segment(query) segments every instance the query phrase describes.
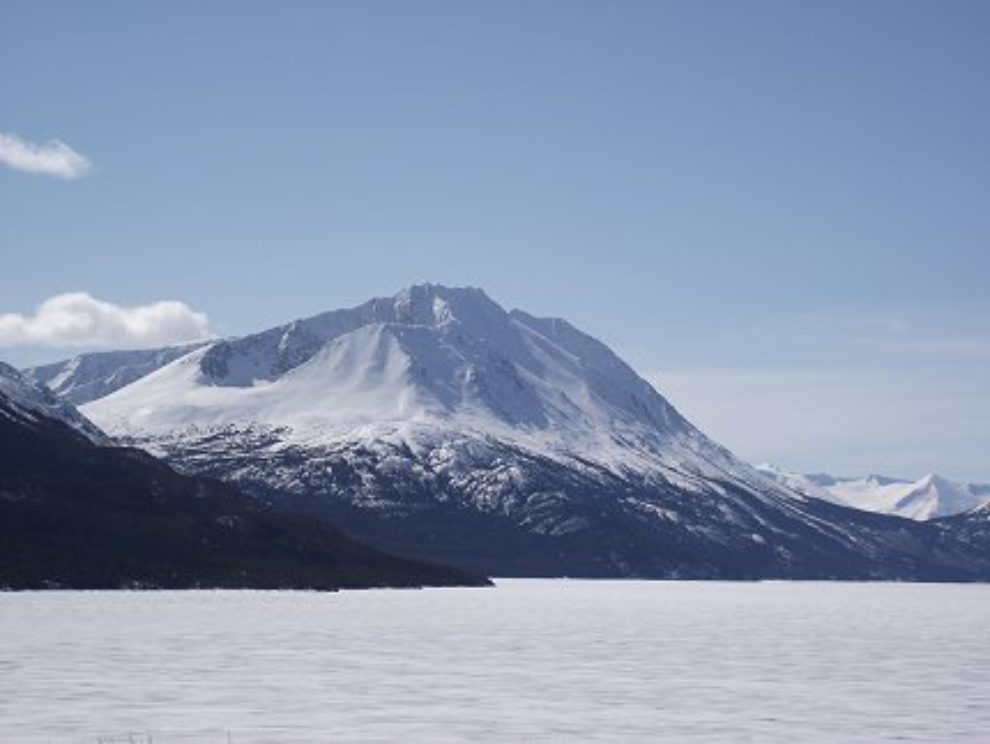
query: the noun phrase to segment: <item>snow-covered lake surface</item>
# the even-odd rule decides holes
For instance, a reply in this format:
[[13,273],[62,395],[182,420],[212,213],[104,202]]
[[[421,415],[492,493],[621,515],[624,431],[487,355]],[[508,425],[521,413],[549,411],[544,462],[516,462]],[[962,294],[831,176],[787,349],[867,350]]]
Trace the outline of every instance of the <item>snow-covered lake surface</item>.
[[496,589],[350,592],[337,594],[228,592],[107,593],[29,593],[0,595],[0,741],[98,741],[135,733],[134,740],[237,742],[566,740],[716,742],[990,741],[990,586],[811,583],[674,583],[505,580]]

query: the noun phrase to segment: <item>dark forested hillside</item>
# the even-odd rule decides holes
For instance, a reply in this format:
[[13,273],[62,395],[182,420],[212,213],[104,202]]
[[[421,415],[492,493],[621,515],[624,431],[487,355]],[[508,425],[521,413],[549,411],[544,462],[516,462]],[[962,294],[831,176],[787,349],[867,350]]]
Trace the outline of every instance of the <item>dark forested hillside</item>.
[[398,558],[354,542],[327,525],[307,518],[273,514],[226,483],[185,476],[138,450],[97,446],[62,422],[25,410],[0,394],[0,587],[7,589],[54,588],[305,588],[320,589],[486,584],[486,579],[460,571]]

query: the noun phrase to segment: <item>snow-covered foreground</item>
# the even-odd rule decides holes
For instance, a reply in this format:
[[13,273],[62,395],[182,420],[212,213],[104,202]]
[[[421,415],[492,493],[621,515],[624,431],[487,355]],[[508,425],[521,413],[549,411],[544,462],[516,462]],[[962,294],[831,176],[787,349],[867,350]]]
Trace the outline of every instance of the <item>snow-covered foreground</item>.
[[134,732],[155,741],[268,741],[661,740],[674,741],[977,741],[990,732],[990,587],[975,585],[666,582],[501,581],[497,589],[353,592],[339,594],[226,592],[106,593],[33,593],[0,595],[0,741],[91,741]]

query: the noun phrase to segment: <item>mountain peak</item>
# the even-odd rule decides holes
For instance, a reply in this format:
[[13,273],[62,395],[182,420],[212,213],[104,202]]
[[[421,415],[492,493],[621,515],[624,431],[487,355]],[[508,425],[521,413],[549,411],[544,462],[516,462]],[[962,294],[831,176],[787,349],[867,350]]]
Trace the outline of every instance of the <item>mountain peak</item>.
[[405,288],[391,298],[395,314],[395,321],[415,325],[423,325],[435,327],[454,322],[473,325],[495,322],[504,322],[507,316],[506,311],[480,288],[472,287],[449,287],[437,284],[423,283]]
[[86,411],[116,431],[182,431],[189,427],[264,426],[288,429],[298,439],[339,437],[369,426],[444,430],[512,441],[542,453],[551,445],[560,452],[598,462],[650,462],[675,439],[696,460],[699,446],[712,461],[730,457],[691,426],[669,403],[604,344],[560,319],[539,318],[518,310],[508,312],[480,289],[427,283],[410,286],[389,297],[377,297],[355,307],[327,312],[244,337],[223,340],[176,360],[115,393],[87,405]]
[[431,299],[438,298],[446,300],[463,301],[471,301],[495,304],[481,288],[469,285],[463,286],[453,286],[430,282],[423,282],[407,286],[397,292],[393,297],[396,301],[413,298],[422,299]]

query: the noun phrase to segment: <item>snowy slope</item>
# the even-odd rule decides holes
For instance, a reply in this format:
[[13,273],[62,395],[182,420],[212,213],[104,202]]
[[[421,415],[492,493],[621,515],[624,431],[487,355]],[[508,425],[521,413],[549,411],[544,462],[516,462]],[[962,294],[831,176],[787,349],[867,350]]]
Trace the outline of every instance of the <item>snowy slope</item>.
[[815,481],[814,477],[786,471],[781,469],[772,463],[765,462],[755,465],[757,471],[770,478],[794,492],[809,498],[814,498],[836,504],[846,505],[846,502],[841,499]]
[[133,350],[85,353],[64,361],[30,368],[23,370],[24,375],[34,381],[45,385],[61,397],[78,406],[105,396],[129,384],[197,348],[203,344],[189,345],[146,350]]
[[936,474],[929,474],[915,481],[906,481],[875,476],[858,479],[839,479],[828,489],[847,504],[867,510],[903,516],[913,519],[924,520],[966,512],[990,500],[990,486],[951,481]]
[[927,520],[966,512],[990,501],[990,485],[977,484],[952,481],[935,474],[929,474],[915,481],[874,475],[858,478],[838,478],[825,474],[803,475],[785,472],[767,463],[756,468],[791,488],[808,495],[872,512],[895,515],[917,520]]
[[96,444],[109,444],[109,438],[70,404],[60,398],[46,387],[29,379],[10,365],[0,362],[0,415],[7,415],[11,412],[30,419],[55,419],[69,426]]

